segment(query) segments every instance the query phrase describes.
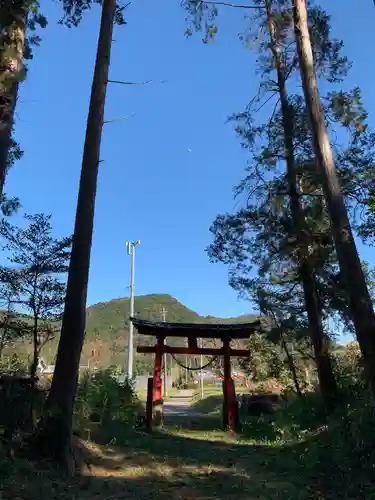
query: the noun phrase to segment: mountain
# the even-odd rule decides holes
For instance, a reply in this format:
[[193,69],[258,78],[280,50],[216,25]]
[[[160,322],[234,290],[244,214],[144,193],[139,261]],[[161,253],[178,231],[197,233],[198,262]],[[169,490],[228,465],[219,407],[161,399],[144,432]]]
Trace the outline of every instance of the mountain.
[[[106,365],[111,364],[126,366],[129,319],[129,298],[120,298],[105,302],[96,304],[87,308],[86,341],[83,353],[83,364],[91,358],[92,362]],[[175,298],[167,294],[152,294],[135,297],[134,311],[136,317],[153,321],[159,321],[163,319],[163,311],[164,309],[166,322],[194,323],[250,322],[258,318],[254,315],[246,315],[235,318],[217,318],[213,316],[201,316],[181,303]],[[143,355],[136,355],[136,365],[141,372],[141,364],[149,365],[152,357]],[[143,336],[140,338],[135,336],[135,344],[151,345],[155,339]],[[182,344],[180,339],[168,339],[169,344],[174,345]]]
[[[129,298],[120,298],[105,302],[98,303],[87,308],[86,331],[86,337],[81,359],[81,364],[102,367],[113,365],[125,367],[127,360],[127,351],[129,320]],[[162,320],[164,308],[166,321],[186,323],[209,323],[250,322],[258,318],[254,315],[246,315],[234,318],[217,318],[213,316],[201,316],[182,304],[175,298],[167,294],[151,294],[135,297],[135,317],[155,321]],[[57,345],[57,338],[47,344],[43,349],[42,356],[46,363],[51,365],[54,361]],[[151,356],[135,355],[135,361],[138,371],[148,371],[151,363]],[[142,336],[141,340],[136,334],[135,339],[136,344],[141,343],[147,345],[154,343],[154,339]],[[168,339],[169,344],[176,345],[182,343],[177,339]],[[32,346],[26,346],[27,351]],[[25,348],[25,343],[23,343],[23,351]]]
[[[153,321],[159,321],[163,319],[163,308],[165,312],[165,318],[168,322],[191,323],[216,323],[239,322],[248,322],[256,319],[257,315],[245,315],[235,318],[217,318],[213,316],[201,316],[185,306],[172,296],[167,294],[153,294],[135,297],[134,311],[136,317]],[[124,335],[127,337],[129,324],[129,298],[119,298],[107,302],[95,304],[87,309],[86,332],[86,338],[89,339],[95,338],[99,335],[102,340],[108,337],[112,339]]]

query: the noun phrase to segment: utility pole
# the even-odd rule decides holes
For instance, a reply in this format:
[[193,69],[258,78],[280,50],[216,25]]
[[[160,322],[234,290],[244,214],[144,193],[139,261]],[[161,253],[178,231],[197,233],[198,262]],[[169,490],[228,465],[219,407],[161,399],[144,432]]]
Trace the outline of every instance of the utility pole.
[[[168,379],[168,368],[167,363],[168,359],[168,355],[166,352],[164,355],[164,364],[163,377],[164,381],[163,388],[163,398],[167,397],[168,393],[167,383]],[[163,306],[161,309],[162,321],[166,322],[167,309]]]
[[132,319],[134,316],[134,284],[135,262],[135,247],[140,244],[140,240],[133,242],[127,242],[126,244],[128,251],[128,253],[131,257],[131,264],[130,287],[130,299],[129,322],[129,327],[128,350],[128,357],[127,372],[128,378],[130,381],[133,377],[133,359],[134,341],[133,324]]

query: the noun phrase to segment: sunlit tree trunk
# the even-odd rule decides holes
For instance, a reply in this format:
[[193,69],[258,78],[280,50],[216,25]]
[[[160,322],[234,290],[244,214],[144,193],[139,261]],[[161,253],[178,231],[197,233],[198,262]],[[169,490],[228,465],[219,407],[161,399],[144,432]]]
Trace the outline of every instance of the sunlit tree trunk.
[[80,358],[84,340],[87,291],[90,261],[98,170],[100,158],[100,148],[104,116],[104,110],[109,70],[113,28],[117,0],[103,0],[101,23],[86,131],[73,241],[67,286],[67,291],[61,332],[53,380],[47,403],[47,416],[40,429],[40,444],[48,447],[50,453],[70,468],[72,467],[72,454],[71,445],[73,408],[78,379]]
[[319,383],[323,398],[328,403],[332,402],[337,394],[337,387],[332,368],[329,352],[328,340],[323,328],[320,302],[317,292],[314,271],[309,261],[309,253],[308,249],[309,241],[308,229],[303,211],[297,186],[297,177],[295,163],[293,137],[293,122],[286,87],[286,74],[284,62],[275,27],[271,6],[271,0],[266,0],[267,17],[273,55],[277,73],[277,78],[283,121],[285,152],[291,212],[294,227],[297,234],[299,275],[302,283],[311,339],[319,377]]
[[340,273],[347,295],[352,318],[365,363],[368,380],[371,386],[374,400],[375,402],[375,317],[371,299],[366,284],[344,201],[330,145],[322,107],[318,90],[309,31],[308,26],[307,12],[305,0],[293,0],[293,7],[294,23],[303,88],[310,119],[315,152],[321,172],[323,189],[331,221],[336,250],[340,267]]
[[19,82],[23,80],[25,75],[25,69],[23,61],[25,46],[26,29],[28,8],[27,3],[23,0],[18,0],[14,1],[4,1],[0,10],[0,26],[1,30],[0,35],[0,199],[2,198],[3,190],[7,172],[9,152],[11,144],[11,140],[18,90]]

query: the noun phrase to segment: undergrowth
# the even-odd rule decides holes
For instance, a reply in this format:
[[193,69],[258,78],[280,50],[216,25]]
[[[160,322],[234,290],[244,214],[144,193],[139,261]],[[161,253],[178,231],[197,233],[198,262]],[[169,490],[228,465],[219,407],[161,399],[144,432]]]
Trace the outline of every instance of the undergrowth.
[[126,380],[119,382],[111,370],[102,370],[96,372],[84,374],[79,383],[76,400],[74,414],[74,419],[75,431],[83,437],[104,442],[115,441],[117,432],[120,427],[124,430],[133,428],[136,422],[137,416],[141,408],[141,403],[136,394],[133,385]]
[[[264,496],[264,498],[307,499],[375,499],[375,449],[374,412],[367,393],[359,379],[341,385],[342,396],[334,411],[327,413],[318,393],[308,393],[301,397],[292,398],[288,406],[271,415],[258,418],[253,416],[243,423],[241,435],[233,436],[203,425],[212,421],[207,417],[202,417],[199,428],[193,428],[185,435],[167,426],[163,431],[150,436],[135,432],[134,427],[140,404],[133,387],[127,382],[119,383],[110,370],[85,375],[81,378],[78,390],[74,418],[75,427],[83,438],[108,444],[116,444],[117,449],[127,450],[133,458],[142,455],[142,464],[150,463],[153,473],[155,460],[165,483],[165,472],[178,462],[180,469],[196,461],[197,471],[202,466],[222,468],[221,462],[236,463],[243,472],[242,482],[247,477],[261,477],[287,480],[298,492],[292,497],[279,491],[277,496]],[[49,498],[83,498],[82,491],[78,492],[76,484],[59,479],[53,470],[41,470],[39,466],[20,459],[12,461],[0,456],[0,499],[27,499],[39,497],[43,494]],[[235,482],[237,476],[229,472],[226,480],[229,493],[230,481]],[[253,482],[248,486],[250,494],[262,489]],[[215,489],[218,482],[212,479],[212,495],[222,498]],[[151,473],[144,464],[143,474]],[[189,469],[189,474],[197,474],[196,470]],[[109,452],[115,448],[108,446]]]
[[367,393],[364,389],[351,387],[350,391],[346,388],[342,388],[342,399],[333,412],[326,412],[318,393],[305,394],[302,398],[295,398],[288,407],[274,414],[250,419],[243,424],[242,437],[248,441],[281,448],[286,462],[288,451],[298,455],[300,470],[295,472],[309,476],[311,483],[315,485],[315,492],[324,496],[315,498],[375,498],[375,482],[373,478],[375,471],[375,447],[374,412]]

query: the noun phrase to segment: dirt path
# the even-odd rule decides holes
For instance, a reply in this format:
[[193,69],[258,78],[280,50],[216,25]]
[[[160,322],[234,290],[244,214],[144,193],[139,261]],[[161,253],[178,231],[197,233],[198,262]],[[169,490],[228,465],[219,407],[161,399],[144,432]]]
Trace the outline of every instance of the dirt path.
[[194,390],[181,390],[172,397],[166,399],[164,403],[164,414],[165,418],[169,419],[175,417],[185,417],[192,418],[205,417],[202,413],[194,410],[191,406],[193,402]]

